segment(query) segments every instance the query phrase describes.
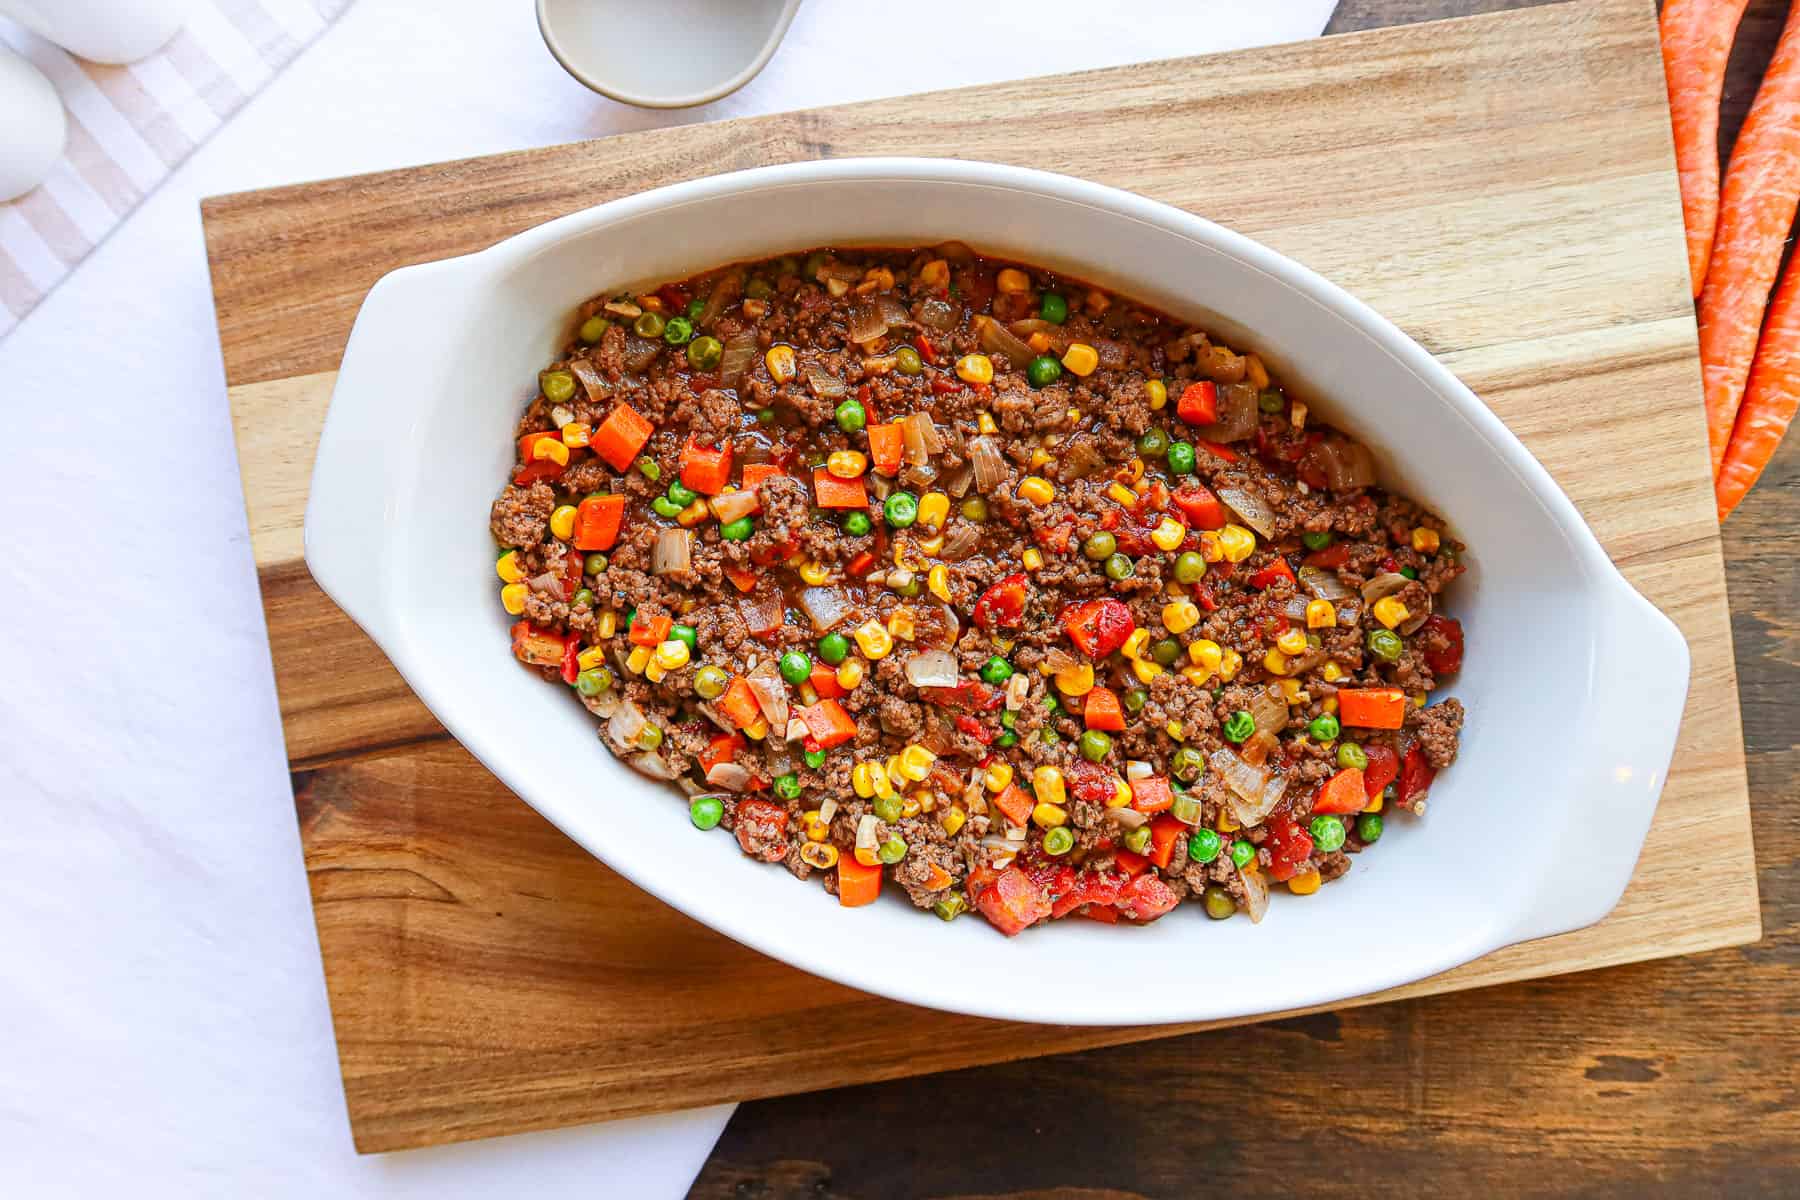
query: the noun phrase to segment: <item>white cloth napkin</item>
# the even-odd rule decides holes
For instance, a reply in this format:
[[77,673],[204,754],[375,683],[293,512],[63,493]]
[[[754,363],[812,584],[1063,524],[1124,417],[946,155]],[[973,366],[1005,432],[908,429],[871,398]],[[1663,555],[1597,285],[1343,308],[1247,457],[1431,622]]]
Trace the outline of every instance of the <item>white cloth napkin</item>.
[[[694,113],[640,113],[594,96],[565,76],[541,46],[528,6],[476,0],[361,0],[147,199],[0,346],[0,503],[8,535],[0,566],[0,954],[0,1196],[491,1196],[677,1196],[687,1188],[731,1110],[725,1108],[363,1159],[351,1150],[233,453],[196,202],[209,194],[676,123],[1315,36],[1334,0],[1211,0],[1131,22],[1099,18],[1086,0],[975,4],[960,0],[914,0],[903,27],[956,32],[908,40],[887,8],[812,0],[764,74],[736,96]],[[894,54],[890,70],[865,49],[872,28]]]

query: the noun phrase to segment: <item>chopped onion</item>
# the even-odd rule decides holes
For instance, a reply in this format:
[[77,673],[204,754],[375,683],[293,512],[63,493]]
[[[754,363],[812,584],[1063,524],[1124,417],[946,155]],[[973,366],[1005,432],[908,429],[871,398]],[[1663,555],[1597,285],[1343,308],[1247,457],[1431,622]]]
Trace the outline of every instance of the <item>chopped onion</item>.
[[790,705],[786,687],[772,662],[766,660],[747,676],[747,681],[760,709],[772,728],[785,729],[788,721]]
[[697,329],[708,329],[722,312],[741,297],[746,273],[744,266],[735,266],[726,270],[714,284],[695,323]]
[[758,344],[754,330],[746,328],[733,333],[724,341],[719,367],[720,378],[722,386],[735,389],[743,383],[757,357]]
[[954,329],[960,323],[961,313],[960,308],[944,300],[934,297],[926,299],[915,306],[915,313],[919,324],[938,332],[946,332]]
[[1221,487],[1217,492],[1219,499],[1233,510],[1245,523],[1266,539],[1273,538],[1276,521],[1276,514],[1269,504],[1256,494],[1245,489],[1234,487]]
[[643,752],[633,756],[626,761],[636,770],[650,777],[665,781],[677,779],[680,773],[660,754],[653,752]]
[[800,606],[811,621],[816,631],[823,634],[843,621],[848,611],[848,603],[839,589],[824,587],[808,587],[801,593]]
[[818,268],[819,278],[834,278],[847,282],[855,282],[860,280],[864,274],[863,269],[857,266],[834,258],[829,258]]
[[836,399],[846,394],[847,386],[843,381],[830,374],[822,365],[812,364],[807,367],[808,382],[813,393],[817,397],[825,399]]
[[622,359],[623,365],[627,371],[635,373],[643,371],[656,357],[664,344],[660,341],[652,341],[638,337],[634,333],[627,336]]
[[580,698],[590,712],[603,719],[610,718],[617,710],[623,699],[617,689],[609,689],[594,696],[584,696]]
[[865,477],[876,501],[885,501],[894,489],[894,481],[888,477],[872,470]]
[[779,592],[766,590],[741,600],[740,605],[748,630],[754,635],[765,634],[781,627],[785,613]]
[[942,483],[943,488],[953,499],[961,499],[966,495],[973,480],[973,468],[970,463],[964,462],[945,474]]
[[754,514],[760,509],[760,499],[755,489],[723,493],[709,500],[709,508],[716,519],[723,524]]
[[1074,669],[1081,665],[1079,661],[1060,647],[1052,647],[1047,653],[1044,660],[1044,664],[1052,674]]
[[624,700],[610,719],[607,728],[607,735],[622,752],[635,749],[640,735],[649,722],[634,701]]
[[960,626],[956,612],[950,606],[940,602],[925,605],[916,609],[914,637],[916,641],[927,646],[945,650],[954,649],[960,634]]
[[1296,594],[1283,605],[1283,615],[1294,621],[1304,621],[1309,602],[1306,596]]
[[563,589],[563,583],[562,576],[546,571],[531,578],[528,582],[531,589],[536,592],[545,593],[560,597]]
[[905,461],[916,466],[925,465],[931,455],[942,452],[943,444],[928,414],[923,412],[914,412],[899,420],[904,441]]
[[659,533],[654,545],[652,561],[652,575],[664,575],[691,570],[692,533],[690,529],[664,529]]
[[822,801],[818,810],[820,820],[828,825],[834,817],[839,805],[838,797],[828,794]]
[[1267,732],[1273,737],[1287,727],[1289,719],[1289,709],[1284,696],[1278,685],[1270,683],[1252,696],[1247,709],[1255,720],[1255,727],[1258,732]]
[[793,741],[805,738],[810,732],[804,721],[797,717],[790,717],[784,732],[784,740]]
[[1347,599],[1355,595],[1354,591],[1342,582],[1335,571],[1313,566],[1302,565],[1297,574],[1298,582],[1315,598],[1333,601]]
[[577,357],[569,361],[569,368],[579,382],[590,401],[598,402],[607,398],[611,394],[609,389],[593,364],[586,357]]
[[1401,590],[1411,581],[1405,576],[1396,572],[1384,572],[1367,581],[1362,587],[1361,594],[1365,603],[1372,604]]
[[1328,487],[1335,492],[1343,492],[1372,486],[1376,481],[1373,458],[1367,448],[1346,438],[1330,436],[1314,444],[1308,449],[1306,457],[1326,478]]
[[1139,827],[1149,822],[1149,815],[1127,806],[1109,808],[1105,810],[1106,816],[1114,823],[1128,829]]
[[1241,758],[1252,766],[1261,767],[1266,763],[1270,754],[1277,748],[1279,744],[1275,735],[1263,729],[1257,729],[1242,745],[1238,752]]
[[905,669],[908,680],[914,687],[955,687],[959,681],[959,668],[956,658],[945,650],[934,649],[912,655],[905,661]]
[[722,761],[715,763],[705,771],[705,779],[709,785],[732,792],[741,791],[747,787],[751,778],[750,770],[740,764],[730,761]]
[[1073,339],[1065,327],[1037,318],[1032,318],[1011,322],[1008,328],[1016,337],[1029,341],[1033,336],[1040,334],[1049,340],[1049,353],[1060,358],[1067,350]]
[[983,435],[969,439],[968,446],[973,466],[976,490],[983,494],[991,493],[1003,483],[1006,477],[1005,461],[998,446],[991,437]]
[[874,303],[881,318],[890,329],[900,326],[914,324],[913,318],[904,304],[893,293],[883,292],[874,296]]
[[1278,780],[1279,786],[1272,788],[1270,772],[1246,762],[1230,749],[1218,748],[1209,757],[1209,764],[1230,789],[1227,798],[1240,825],[1247,828],[1259,824],[1279,801],[1286,788],[1285,776]]
[[1430,618],[1432,611],[1432,602],[1430,596],[1426,593],[1424,605],[1417,611],[1411,612],[1408,618],[1397,627],[1397,631],[1404,635],[1410,635],[1416,632]]
[[1238,441],[1251,437],[1255,433],[1259,419],[1257,390],[1249,384],[1231,384],[1218,388],[1217,399],[1218,420],[1215,424],[1200,426],[1196,431],[1197,435],[1206,440],[1222,443]]
[[903,468],[899,480],[906,485],[922,489],[927,488],[937,479],[939,472],[934,465],[928,463],[920,465],[908,465]]
[[855,846],[865,850],[874,850],[878,844],[878,832],[877,827],[880,820],[872,813],[867,813],[859,818],[855,836]]
[[1246,913],[1254,923],[1260,923],[1267,911],[1269,900],[1268,888],[1259,871],[1251,867],[1239,868],[1239,876],[1246,894],[1245,905]]
[[969,522],[958,522],[946,536],[944,544],[938,556],[947,562],[959,562],[969,557],[980,542],[981,534],[978,527]]
[[869,342],[884,335],[888,329],[888,324],[876,305],[869,303],[858,303],[850,307],[846,322],[849,337],[852,342],[861,343]]
[[1029,346],[999,322],[988,316],[982,315],[975,319],[979,341],[983,350],[990,354],[1000,354],[1009,360],[1015,369],[1024,369],[1036,356]]

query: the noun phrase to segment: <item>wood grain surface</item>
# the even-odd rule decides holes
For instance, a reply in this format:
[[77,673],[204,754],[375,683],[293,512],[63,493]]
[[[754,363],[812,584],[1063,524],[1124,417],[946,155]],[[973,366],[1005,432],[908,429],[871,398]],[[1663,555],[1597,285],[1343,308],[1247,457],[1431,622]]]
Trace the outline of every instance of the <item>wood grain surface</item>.
[[[1570,492],[1626,574],[1682,626],[1696,658],[1688,721],[1641,868],[1618,912],[1593,929],[1509,950],[1391,996],[1464,988],[1750,941],[1759,932],[1727,616],[1699,416],[1693,326],[1650,8],[1607,0],[1295,46],[663,132],[210,200],[204,218],[243,477],[353,1128],[362,1150],[390,1149],[749,1096],[763,1096],[1140,1038],[1147,1031],[1031,1029],[907,1009],[801,975],[710,934],[631,889],[503,790],[443,733],[362,635],[317,592],[299,559],[299,522],[317,429],[349,324],[367,286],[391,267],[470,250],[559,213],[656,184],[764,162],[870,153],[930,153],[1026,162],[1122,185],[1224,221],[1323,271],[1393,317],[1476,388]],[[700,1187],[813,1187],[818,1147],[796,1175],[716,1164]],[[1193,1053],[1186,1039],[1123,1055],[1142,1064]],[[885,1194],[917,1194],[900,1174]]]

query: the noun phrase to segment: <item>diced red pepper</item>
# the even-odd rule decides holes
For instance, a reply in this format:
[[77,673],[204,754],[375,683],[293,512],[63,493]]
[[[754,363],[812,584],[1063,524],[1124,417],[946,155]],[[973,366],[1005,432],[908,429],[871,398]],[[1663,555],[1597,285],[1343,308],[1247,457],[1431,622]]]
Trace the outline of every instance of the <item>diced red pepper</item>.
[[1013,825],[1024,826],[1028,823],[1034,804],[1031,794],[1026,792],[1015,784],[1009,784],[1006,788],[992,799],[991,803],[1002,812]]
[[1121,914],[1140,922],[1151,922],[1172,910],[1179,902],[1179,898],[1160,877],[1150,874],[1141,874],[1124,887],[1116,907]]
[[520,620],[511,627],[512,647],[516,657],[523,663],[535,666],[561,667],[565,654],[565,638],[553,630],[537,626],[526,620]]
[[818,703],[800,708],[798,713],[808,729],[807,746],[818,749],[829,749],[855,738],[857,731],[857,723],[836,699],[821,699]]
[[1303,565],[1324,569],[1339,569],[1348,565],[1350,544],[1344,542],[1338,542],[1321,550],[1307,554]]
[[576,549],[583,551],[605,551],[613,548],[619,535],[626,504],[626,496],[616,495],[587,496],[578,506],[574,541]]
[[673,619],[666,614],[647,617],[640,613],[632,622],[629,632],[629,640],[634,645],[654,648],[668,639],[673,626]]
[[627,404],[620,401],[613,409],[606,419],[590,436],[590,446],[594,452],[617,471],[626,471],[654,432],[654,426]]
[[1203,449],[1228,462],[1238,462],[1240,457],[1237,452],[1225,445],[1213,441],[1197,440],[1195,444],[1198,448]]
[[1085,696],[1084,716],[1087,728],[1113,732],[1125,730],[1123,711],[1117,694],[1107,688],[1095,686]]
[[576,636],[568,636],[564,643],[562,658],[560,666],[562,680],[569,685],[574,685],[580,670],[578,659],[581,648],[579,640]]
[[761,463],[747,463],[741,468],[742,486],[745,490],[754,490],[760,484],[769,478],[782,474],[782,468],[775,463],[763,462]]
[[1407,748],[1403,758],[1396,798],[1400,806],[1407,806],[1426,797],[1437,772],[1430,765],[1421,747],[1415,743]]
[[930,380],[930,390],[935,395],[947,395],[961,390],[961,385],[957,380],[942,374],[934,374]]
[[1313,800],[1312,809],[1315,813],[1343,814],[1361,812],[1368,801],[1363,773],[1359,768],[1346,768],[1338,771],[1318,788]]
[[1063,611],[1062,622],[1071,640],[1081,652],[1094,659],[1101,659],[1120,649],[1136,629],[1135,621],[1128,606],[1116,599],[1106,598],[1083,603]]
[[585,556],[579,553],[569,552],[565,554],[565,562],[562,580],[562,600],[571,601],[582,585]]
[[1077,758],[1064,769],[1065,779],[1077,799],[1099,804],[1107,804],[1116,795],[1117,777],[1112,771],[1083,759]]
[[848,694],[847,690],[839,683],[835,669],[825,663],[815,661],[812,665],[808,681],[821,699],[838,699]]
[[972,618],[975,624],[983,629],[1016,628],[1022,620],[1028,593],[1027,580],[1023,573],[1016,573],[1005,577],[986,589],[978,599],[973,609]]
[[1008,937],[1015,936],[1029,926],[1049,916],[1052,907],[1042,888],[1016,865],[1000,872],[990,885],[982,888],[974,898],[975,907],[994,927]]
[[1269,816],[1264,824],[1269,834],[1262,845],[1271,855],[1269,873],[1275,880],[1284,881],[1292,877],[1310,859],[1314,846],[1311,836],[1295,822],[1290,812],[1284,808]]
[[729,580],[742,592],[747,593],[754,590],[759,576],[753,571],[733,566],[725,566],[724,572]]
[[974,739],[984,746],[991,744],[995,737],[994,733],[981,724],[979,720],[968,714],[958,714],[955,719],[955,726],[961,732]]
[[1079,915],[1085,918],[1111,925],[1116,924],[1119,920],[1119,913],[1117,908],[1105,905],[1095,904],[1087,907],[1081,911]]
[[938,361],[936,353],[929,339],[922,333],[915,337],[913,344],[926,364],[935,365]]
[[1187,384],[1178,400],[1177,413],[1181,420],[1194,425],[1212,424],[1217,422],[1217,386],[1209,380]]
[[875,561],[873,554],[868,551],[861,551],[847,564],[846,573],[853,577],[860,578],[869,572]]
[[1116,912],[1113,907],[1130,876],[1120,871],[1083,871],[1077,877],[1073,885],[1055,898],[1052,903],[1052,917],[1059,918],[1088,905],[1090,915],[1095,911],[1106,911],[1116,920]]
[[513,477],[513,483],[518,486],[527,486],[541,480],[559,477],[566,469],[565,465],[549,460],[539,460],[530,463],[520,469]]
[[1188,827],[1172,817],[1165,815],[1154,818],[1150,823],[1151,839],[1150,859],[1158,868],[1166,868],[1169,864],[1175,840],[1177,836],[1186,832]]
[[1224,506],[1210,490],[1203,486],[1195,484],[1183,488],[1172,495],[1174,502],[1186,517],[1191,527],[1203,530],[1215,530],[1223,528],[1228,522]]
[[1433,613],[1422,625],[1416,640],[1424,649],[1424,658],[1427,666],[1436,676],[1456,673],[1462,665],[1464,649],[1464,634],[1460,621]]
[[904,446],[904,438],[901,426],[898,422],[883,424],[872,424],[867,427],[870,450],[870,459],[876,472],[890,477],[898,474],[901,468]]
[[733,678],[725,693],[719,699],[718,706],[721,713],[741,729],[746,729],[756,724],[763,716],[754,692],[745,678],[738,676]]
[[1159,813],[1171,808],[1173,801],[1173,793],[1168,780],[1159,776],[1149,776],[1128,782],[1133,795],[1132,807],[1141,813]]
[[1295,576],[1284,557],[1277,556],[1274,560],[1251,574],[1247,582],[1253,588],[1260,590],[1266,589],[1279,580],[1285,579],[1291,582],[1295,581]]
[[747,742],[741,734],[718,733],[711,738],[706,749],[699,755],[697,760],[703,775],[717,765],[733,761],[737,753],[747,747]]
[[1368,763],[1363,770],[1366,799],[1372,800],[1397,778],[1399,771],[1399,756],[1393,748],[1385,745],[1368,745],[1363,748]]
[[816,468],[813,473],[816,502],[821,509],[852,509],[868,507],[868,498],[863,477],[846,480],[835,476],[827,468]]
[[657,288],[656,294],[671,314],[684,314],[692,294],[682,285],[670,283]]
[[1149,861],[1147,857],[1125,850],[1121,849],[1115,851],[1115,863],[1129,875],[1136,876],[1148,869]]
[[928,702],[942,706],[969,711],[991,711],[999,707],[1004,701],[1004,692],[977,680],[961,679],[956,685],[948,687],[927,686],[920,689],[921,698]]

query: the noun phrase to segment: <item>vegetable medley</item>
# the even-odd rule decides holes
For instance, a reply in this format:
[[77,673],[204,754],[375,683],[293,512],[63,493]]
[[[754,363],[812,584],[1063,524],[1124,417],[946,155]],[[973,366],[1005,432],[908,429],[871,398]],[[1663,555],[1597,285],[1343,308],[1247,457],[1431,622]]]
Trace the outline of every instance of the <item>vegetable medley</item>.
[[1257,359],[1122,297],[1039,270],[992,262],[955,243],[919,251],[818,251],[729,267],[641,294],[602,295],[582,306],[565,353],[547,367],[518,429],[517,466],[492,511],[500,590],[518,660],[570,688],[602,720],[606,743],[637,770],[682,785],[694,827],[731,829],[744,853],[821,882],[845,907],[871,903],[888,883],[947,921],[972,908],[1008,936],[1053,916],[1147,923],[1192,898],[1210,918],[1263,917],[1272,880],[1303,896],[1344,872],[1396,811],[1421,815],[1435,774],[1455,759],[1463,706],[1429,694],[1462,664],[1463,629],[1435,607],[1462,549],[1432,513],[1377,487],[1369,450],[1314,420]]

